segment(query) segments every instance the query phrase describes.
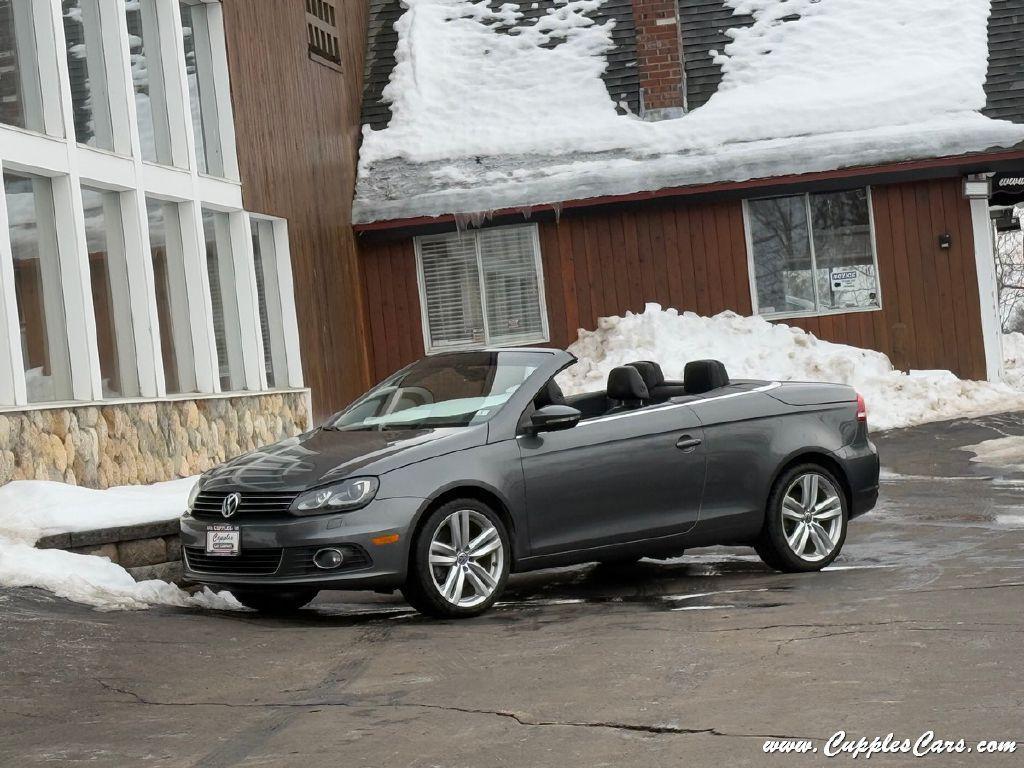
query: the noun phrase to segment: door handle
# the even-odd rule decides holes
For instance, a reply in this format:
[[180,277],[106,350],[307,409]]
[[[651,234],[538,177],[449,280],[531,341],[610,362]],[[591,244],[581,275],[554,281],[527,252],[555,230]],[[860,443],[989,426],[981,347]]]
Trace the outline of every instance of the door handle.
[[676,443],[676,447],[686,452],[690,452],[702,444],[702,440],[698,438],[693,438],[689,435],[681,436]]

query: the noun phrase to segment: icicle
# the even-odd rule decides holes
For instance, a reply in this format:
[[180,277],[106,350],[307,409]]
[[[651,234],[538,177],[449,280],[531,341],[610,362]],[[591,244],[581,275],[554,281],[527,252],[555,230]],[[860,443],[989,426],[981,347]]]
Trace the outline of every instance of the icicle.
[[560,223],[560,218],[562,210],[562,202],[556,202],[551,204],[551,206],[555,216],[555,220],[556,224]]

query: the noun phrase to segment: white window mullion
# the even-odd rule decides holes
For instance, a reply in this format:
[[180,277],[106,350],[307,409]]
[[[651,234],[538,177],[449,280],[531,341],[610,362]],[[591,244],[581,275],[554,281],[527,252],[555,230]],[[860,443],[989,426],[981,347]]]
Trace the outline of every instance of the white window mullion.
[[220,393],[219,367],[214,330],[209,280],[207,274],[205,236],[200,205],[195,202],[188,202],[179,206],[182,237],[182,250],[188,307],[189,322],[192,338],[196,387],[200,393]]
[[[280,340],[274,340],[274,371],[278,378],[285,371],[287,386],[299,388],[303,384],[299,337],[288,236],[287,223],[283,220],[273,220],[271,232],[273,241],[260,249],[263,255],[264,275],[268,277],[267,293],[272,322],[276,314],[281,326]],[[284,364],[279,366],[278,357],[284,355]],[[268,252],[274,254],[271,261],[267,256]],[[286,383],[279,380],[278,387]]]
[[222,6],[219,2],[205,4],[207,24],[203,25],[207,36],[207,43],[210,47],[210,60],[212,64],[213,90],[212,98],[215,104],[216,126],[217,138],[214,143],[219,154],[219,165],[212,165],[220,168],[224,177],[235,180],[239,179],[236,149],[228,64]]
[[131,191],[120,194],[127,271],[128,297],[136,357],[136,361],[130,361],[137,371],[140,393],[144,397],[158,397],[166,394],[166,388],[161,354],[153,269],[149,237],[148,216],[144,194],[137,191]]
[[[38,80],[39,91],[42,95],[42,109],[41,122],[44,132],[53,136],[75,136],[74,121],[71,117],[71,89],[68,78],[68,63],[63,54],[63,26],[59,0],[51,0],[47,2],[13,3],[13,10],[18,11],[18,6],[31,6],[31,17],[26,12],[14,12],[14,22],[17,35],[32,34],[35,27],[36,53],[39,59],[37,67],[31,72]],[[72,131],[68,132],[68,124],[72,125]]]
[[473,233],[475,255],[476,261],[477,277],[479,289],[479,299],[481,310],[484,333],[485,344],[490,346],[491,338],[488,316],[488,311],[485,278],[481,248],[480,238],[478,233]]
[[809,194],[803,195],[805,206],[807,231],[809,243],[809,249],[811,268],[810,275],[814,301],[814,313],[820,313],[821,309],[821,303],[819,293],[817,274],[817,267],[815,245],[813,229],[813,214]]
[[[227,218],[227,237],[219,238],[220,242],[230,244],[230,253],[220,253],[222,272],[233,276],[233,283],[224,283],[225,287],[234,286],[235,302],[225,301],[225,311],[237,311],[237,323],[226,323],[232,334],[229,338],[229,349],[237,358],[237,368],[233,361],[232,370],[241,372],[241,388],[248,390],[259,390],[267,387],[254,265],[250,222],[248,214],[243,211],[229,214]],[[238,338],[232,338],[235,328],[239,334]]]
[[52,179],[54,230],[56,232],[60,272],[52,284],[62,286],[73,400],[102,400],[102,382],[88,256],[88,248],[83,225],[84,213],[77,173]]
[[19,321],[8,216],[7,212],[6,195],[0,193],[0,405],[23,405],[27,403],[27,398]]
[[196,152],[196,143],[191,112],[191,98],[189,88],[186,63],[184,59],[184,39],[179,2],[175,0],[162,0],[160,23],[161,55],[167,62],[165,86],[168,97],[168,110],[172,142],[172,153],[175,166],[191,169],[194,177],[197,165]]
[[125,0],[107,0],[102,10],[103,24],[103,50],[107,52],[106,61],[106,81],[110,99],[111,122],[114,134],[114,151],[119,154],[129,155],[136,158],[141,157],[131,64],[130,46],[125,18]]

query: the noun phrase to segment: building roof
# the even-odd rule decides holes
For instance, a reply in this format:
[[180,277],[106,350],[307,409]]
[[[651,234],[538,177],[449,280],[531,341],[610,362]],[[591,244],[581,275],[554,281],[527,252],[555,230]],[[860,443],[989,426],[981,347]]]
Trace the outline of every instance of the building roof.
[[[1014,146],[1024,139],[1024,0],[990,0],[962,0],[930,0],[936,7],[921,15],[919,0],[865,0],[857,4],[794,0],[679,0],[689,115],[653,124],[637,119],[640,102],[631,0],[546,0],[506,3],[490,0],[486,11],[469,0],[372,0],[363,107],[364,139],[354,216],[359,222],[487,211],[714,182],[735,181],[986,151]],[[850,28],[870,31],[851,39]]]

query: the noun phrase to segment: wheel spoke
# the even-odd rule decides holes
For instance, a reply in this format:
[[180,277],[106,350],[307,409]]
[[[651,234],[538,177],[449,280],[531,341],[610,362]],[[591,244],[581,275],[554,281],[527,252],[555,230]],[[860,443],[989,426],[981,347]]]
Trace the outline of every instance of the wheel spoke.
[[469,545],[471,533],[470,532],[470,512],[467,510],[461,510],[458,514],[459,519],[460,537],[460,549],[466,549]]
[[842,509],[840,499],[835,496],[828,498],[820,504],[816,506],[813,516],[816,521],[826,521],[838,517],[842,514]]
[[791,520],[802,521],[804,512],[800,503],[790,496],[786,496],[783,502],[783,508],[782,513],[784,517]]
[[809,533],[807,524],[802,522],[795,527],[793,532],[787,539],[791,549],[797,554],[801,556],[805,547]]
[[808,474],[801,477],[802,499],[803,510],[809,511],[813,509],[817,501],[818,489],[818,475],[814,474]]
[[456,557],[449,555],[439,554],[432,551],[429,555],[428,561],[431,566],[450,566],[456,564]]
[[452,569],[455,575],[450,588],[445,590],[444,595],[451,602],[457,604],[462,598],[465,580],[465,575],[462,568],[456,566]]
[[448,518],[448,522],[451,538],[451,545],[456,551],[463,547],[460,517],[458,513],[454,513]]
[[469,565],[469,574],[482,582],[485,587],[485,594],[489,594],[495,587],[497,583],[488,571],[477,563],[471,562]]
[[817,553],[823,557],[828,555],[835,546],[828,534],[823,527],[816,522],[812,522],[809,527],[811,535],[813,539]]
[[486,597],[491,591],[481,578],[477,570],[471,567],[464,573],[466,577],[473,586],[478,596],[482,597]]
[[454,592],[456,581],[460,574],[460,568],[457,566],[451,566],[441,590],[442,595],[447,599],[451,599],[449,595]]
[[492,527],[487,529],[471,541],[467,548],[468,554],[473,558],[478,558],[493,551],[499,547],[501,542],[496,529]]

